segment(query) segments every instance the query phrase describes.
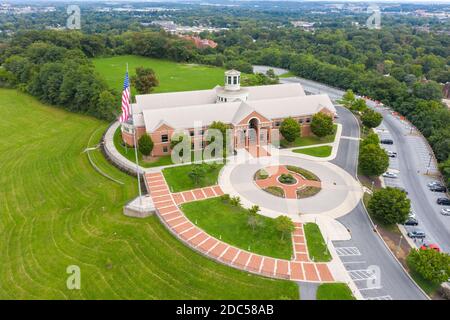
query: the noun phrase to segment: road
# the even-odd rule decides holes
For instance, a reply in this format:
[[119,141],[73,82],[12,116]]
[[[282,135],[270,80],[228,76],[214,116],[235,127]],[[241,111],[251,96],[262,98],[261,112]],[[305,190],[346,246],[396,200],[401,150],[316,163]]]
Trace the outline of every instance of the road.
[[[401,300],[421,300],[427,298],[408,276],[386,247],[378,235],[374,232],[370,221],[361,202],[348,214],[338,220],[350,230],[352,237],[349,241],[334,241],[333,243],[350,276],[354,281],[363,296],[368,299],[386,300],[390,299]],[[336,107],[339,117],[338,121],[343,124],[342,138],[340,142],[338,156],[332,162],[340,166],[356,178],[358,147],[360,141],[353,139],[347,139],[346,137],[359,138],[359,129],[356,119],[346,108]],[[334,100],[342,96],[343,91],[310,81],[298,78],[285,78],[282,82],[301,82],[307,92],[314,93],[327,93]],[[420,199],[413,199],[413,202],[420,201]]]

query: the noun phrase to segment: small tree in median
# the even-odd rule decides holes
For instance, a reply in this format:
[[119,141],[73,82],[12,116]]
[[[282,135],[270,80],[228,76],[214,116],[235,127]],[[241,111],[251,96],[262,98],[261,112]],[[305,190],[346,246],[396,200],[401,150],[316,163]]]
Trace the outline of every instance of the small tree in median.
[[251,227],[253,231],[255,231],[257,227],[261,225],[261,222],[258,216],[258,213],[260,210],[259,206],[255,205],[252,206],[252,207],[248,209],[248,215],[249,213],[247,224]]
[[419,250],[415,249],[410,252],[407,258],[408,265],[415,271],[419,273],[423,278],[432,282],[439,284],[446,281],[450,278],[450,255],[446,253],[440,253],[433,249]]
[[384,224],[389,225],[399,223],[404,223],[407,219],[411,208],[410,205],[410,201],[407,197],[405,192],[396,188],[387,187],[387,188],[376,191],[373,195],[368,204],[368,211],[374,218]]
[[383,119],[383,116],[379,113],[369,109],[368,109],[364,111],[361,117],[361,118],[363,125],[369,128],[374,128],[380,125]]
[[342,98],[343,99],[338,100],[338,102],[345,106],[345,107],[350,108],[354,103],[356,99],[354,92],[350,89],[346,91]]
[[148,134],[145,134],[139,138],[138,143],[138,150],[145,156],[149,156],[153,150],[154,144],[151,138]]
[[326,136],[332,134],[334,129],[333,126],[333,122],[332,117],[320,112],[313,116],[311,123],[311,129],[312,133],[321,138]]
[[294,231],[295,227],[293,221],[288,216],[280,215],[282,216],[278,216],[275,220],[275,224],[276,228],[280,233],[281,231],[281,240],[284,240],[285,236],[289,235]]
[[375,133],[372,132],[368,134],[365,139],[362,140],[360,144],[361,147],[366,145],[371,144],[378,145],[380,141],[379,136]]
[[389,158],[385,150],[382,149],[379,145],[373,144],[367,144],[360,147],[359,162],[359,166],[361,173],[367,176],[378,176],[385,172],[388,168],[389,164]]
[[284,119],[280,127],[280,132],[286,141],[290,143],[294,142],[299,136],[300,138],[300,126],[297,121],[290,117]]

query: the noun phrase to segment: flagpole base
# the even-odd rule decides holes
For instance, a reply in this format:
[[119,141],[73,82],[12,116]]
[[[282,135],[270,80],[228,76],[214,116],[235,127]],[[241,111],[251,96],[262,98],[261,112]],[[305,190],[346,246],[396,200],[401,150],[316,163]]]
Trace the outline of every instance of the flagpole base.
[[152,199],[149,195],[145,195],[140,197],[139,196],[134,199],[128,203],[123,207],[123,214],[127,216],[133,217],[144,218],[154,214],[155,212],[155,207],[153,203]]

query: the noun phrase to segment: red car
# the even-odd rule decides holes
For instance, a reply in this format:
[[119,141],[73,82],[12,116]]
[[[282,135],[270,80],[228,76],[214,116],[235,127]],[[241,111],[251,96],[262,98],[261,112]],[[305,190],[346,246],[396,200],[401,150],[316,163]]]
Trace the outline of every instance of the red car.
[[422,250],[432,249],[437,251],[438,252],[442,251],[441,250],[437,244],[424,244],[419,248]]

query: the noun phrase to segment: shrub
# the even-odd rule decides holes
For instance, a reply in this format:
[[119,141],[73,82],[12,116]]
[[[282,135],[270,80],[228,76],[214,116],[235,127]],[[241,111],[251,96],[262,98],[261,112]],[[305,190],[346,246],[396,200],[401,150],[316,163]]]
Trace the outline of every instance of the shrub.
[[382,149],[379,145],[371,144],[367,144],[360,147],[359,162],[359,166],[361,173],[367,176],[378,176],[385,172],[388,168],[389,164],[389,158],[385,150]]
[[364,126],[368,127],[369,128],[374,128],[380,125],[383,119],[383,116],[379,113],[369,109],[366,109],[361,116],[361,120]]
[[319,137],[324,137],[333,133],[334,128],[333,127],[333,122],[332,117],[320,112],[313,116],[311,123],[311,129],[312,133]]
[[151,138],[148,134],[145,134],[139,138],[138,143],[138,148],[141,153],[145,156],[149,156],[153,150],[154,144]]
[[446,281],[450,278],[450,254],[438,252],[433,249],[429,249],[423,250],[413,249],[409,254],[407,258],[408,265],[415,271],[421,275],[425,279],[435,283],[439,284]]
[[296,138],[300,137],[300,126],[297,121],[290,117],[284,119],[280,127],[280,132],[286,141],[291,142],[295,141]]

